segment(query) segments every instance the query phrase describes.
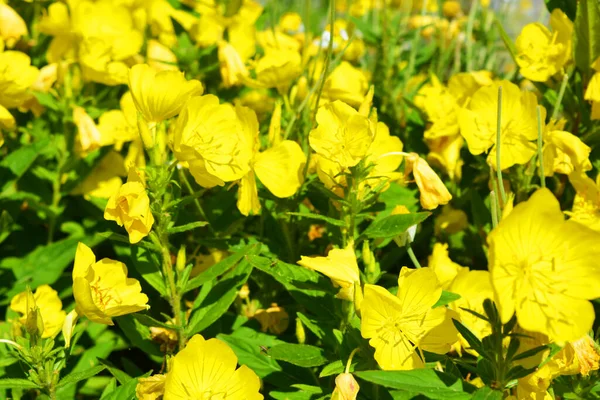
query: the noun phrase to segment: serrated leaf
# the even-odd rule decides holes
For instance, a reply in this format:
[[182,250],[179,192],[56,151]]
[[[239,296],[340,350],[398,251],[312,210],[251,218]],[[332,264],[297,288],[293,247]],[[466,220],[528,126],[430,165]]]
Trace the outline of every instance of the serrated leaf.
[[318,347],[304,344],[294,344],[286,343],[277,345],[269,349],[268,355],[277,360],[283,361],[302,367],[316,367],[325,364],[328,360],[324,354],[324,350]]
[[31,381],[26,379],[10,378],[4,378],[0,380],[0,389],[32,389],[41,388],[37,384]]
[[68,375],[61,379],[57,386],[57,389],[84,380],[86,380],[98,374],[103,371],[106,367],[103,365],[97,365],[86,370],[79,372],[72,373]]
[[423,212],[419,213],[415,213],[391,215],[375,221],[360,235],[369,238],[392,238],[400,235],[406,232],[412,226],[420,223],[432,214],[428,212]]
[[365,371],[353,372],[357,377],[364,380],[393,389],[405,390],[409,392],[421,394],[433,400],[466,400],[471,398],[471,394],[475,389],[473,386],[454,376],[441,372],[429,369],[416,369],[418,370],[400,371]]
[[432,306],[432,308],[436,308],[438,307],[447,305],[461,298],[460,294],[450,292],[443,290],[439,300]]

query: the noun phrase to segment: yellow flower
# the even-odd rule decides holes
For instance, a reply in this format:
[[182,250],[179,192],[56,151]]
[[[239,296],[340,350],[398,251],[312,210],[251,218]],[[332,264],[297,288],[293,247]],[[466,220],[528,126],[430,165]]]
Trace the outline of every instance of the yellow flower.
[[232,45],[225,41],[220,41],[218,47],[218,55],[220,66],[220,70],[223,83],[223,86],[227,88],[241,84],[241,77],[248,77],[249,73],[244,62],[237,51]]
[[462,176],[462,169],[463,161],[460,156],[460,152],[463,146],[464,140],[462,136],[457,134],[457,135],[441,137],[437,139],[425,139],[430,151],[427,155],[427,160],[435,166],[441,167],[448,175],[451,180],[459,181]]
[[141,284],[135,279],[127,277],[127,267],[121,262],[105,258],[97,262],[93,251],[83,243],[79,243],[75,257],[73,273],[73,295],[75,299],[77,313],[86,317],[93,322],[109,325],[113,325],[112,318],[148,309],[148,297],[141,292]]
[[469,268],[461,266],[450,259],[448,252],[448,244],[435,243],[431,254],[428,259],[428,266],[435,274],[439,283],[443,289],[447,289],[457,277],[469,271]]
[[[6,108],[1,105],[0,106],[0,128],[6,129],[6,130],[10,130],[14,129],[16,125],[16,121],[12,115]],[[4,142],[4,140],[2,136],[0,136],[0,147]]]
[[109,198],[104,214],[105,220],[113,220],[120,226],[124,226],[129,235],[129,239],[132,244],[137,243],[149,234],[154,222],[154,218],[151,212],[149,198],[146,192],[145,183],[134,168],[130,168],[127,183],[121,186],[118,191]]
[[162,398],[164,394],[165,389],[166,375],[162,374],[157,374],[144,378],[139,378],[138,383],[136,387],[136,393],[137,399],[142,400],[158,400]]
[[254,318],[258,320],[261,325],[262,332],[269,332],[278,335],[286,331],[289,325],[289,315],[284,308],[277,305],[277,303],[272,303],[270,307],[265,310],[261,309],[257,310],[254,315]]
[[202,94],[203,89],[201,83],[196,80],[187,81],[182,73],[175,71],[157,71],[146,64],[140,64],[132,67],[129,73],[129,86],[135,106],[146,122],[150,124],[162,122],[179,114],[191,96]]
[[540,82],[544,82],[562,69],[571,58],[572,44],[573,24],[568,18],[559,8],[555,8],[551,15],[550,24],[554,31],[552,34],[545,26],[540,23],[532,23],[525,26],[516,41],[517,59],[521,74],[526,78],[532,81]]
[[278,198],[285,198],[293,196],[300,187],[303,181],[303,171],[306,160],[305,154],[296,142],[288,140],[283,141],[275,131],[280,128],[280,114],[274,112],[270,127],[273,147],[259,153],[259,127],[255,113],[251,109],[238,106],[236,111],[243,126],[249,151],[253,155],[250,164],[251,169],[248,174],[241,179],[238,194],[238,208],[243,215],[257,214],[261,208],[257,190],[255,176],[262,182],[265,187]]
[[595,181],[590,178],[583,172],[576,172],[569,175],[569,180],[576,190],[576,195],[573,204],[572,212],[565,213],[570,216],[570,220],[580,223],[597,232],[600,232],[600,174],[597,176]]
[[93,120],[82,107],[75,107],[73,111],[73,121],[77,128],[77,135],[76,150],[80,155],[85,156],[86,154],[106,145],[112,144],[112,135],[103,134]]
[[311,148],[318,154],[337,163],[343,168],[355,166],[366,156],[375,136],[372,125],[367,117],[362,115],[354,109],[341,101],[335,101],[319,108],[316,118],[318,126],[309,133],[309,141]]
[[[449,304],[449,308],[455,311],[460,317],[461,322],[471,330],[478,338],[482,339],[491,333],[491,327],[488,322],[464,310],[465,309],[471,310],[483,315],[485,315],[483,304],[484,300],[494,298],[494,294],[490,278],[490,273],[487,271],[468,271],[458,274],[449,286],[448,291],[458,294],[462,297]],[[476,353],[470,346],[463,337],[459,334],[460,345],[468,352],[472,354]]]
[[590,171],[592,167],[589,157],[591,150],[580,138],[568,132],[564,131],[565,120],[556,121],[552,120],[545,128],[543,132],[544,145],[543,150],[544,171],[546,176],[552,176],[555,172],[558,173],[568,175],[576,171]]
[[229,252],[223,250],[215,249],[209,249],[209,254],[203,254],[198,251],[198,249],[194,255],[191,260],[194,264],[193,268],[190,275],[192,277],[196,276],[205,271],[225,258],[229,255]]
[[356,400],[360,387],[358,383],[355,379],[351,373],[341,373],[336,377],[335,382],[336,386],[332,394],[331,400]]
[[244,83],[250,87],[259,88],[275,88],[281,93],[285,93],[293,81],[302,73],[301,56],[297,51],[285,49],[272,49],[254,63],[254,70],[256,75],[256,79],[244,79]]
[[21,37],[28,34],[27,25],[21,16],[12,8],[8,5],[0,2],[0,39],[2,39],[8,48],[12,48]]
[[72,194],[77,195],[84,195],[88,200],[90,197],[109,198],[118,191],[122,184],[122,177],[127,176],[127,171],[123,157],[117,151],[111,151],[102,158],[98,164],[73,191]]
[[337,67],[333,69],[327,78],[323,87],[322,96],[323,100],[334,101],[339,100],[352,106],[356,107],[360,105],[364,100],[369,88],[369,82],[363,71],[354,67],[348,61],[342,61]]
[[231,400],[262,400],[263,396],[259,394],[260,384],[259,378],[251,369],[244,365],[236,370],[236,366],[238,361],[236,356],[229,346],[221,340],[215,338],[206,340],[200,335],[194,335],[188,342],[186,347],[173,358],[171,366],[166,378],[164,400],[215,398],[219,397]]
[[180,162],[186,163],[197,183],[204,187],[212,187],[240,179],[250,171],[251,146],[243,129],[248,129],[239,118],[234,107],[229,104],[219,104],[219,99],[213,95],[192,97],[183,110],[176,121],[173,131],[173,140],[172,147],[175,155]]
[[37,68],[31,65],[31,60],[26,54],[16,51],[5,51],[0,54],[0,86],[2,89],[0,92],[0,105],[8,109],[20,107],[25,102],[33,96],[28,89],[36,82],[39,72]]
[[138,131],[137,118],[137,111],[131,94],[128,90],[120,99],[120,110],[111,110],[107,111],[100,116],[98,125],[98,129],[103,137],[110,138],[114,143],[117,150],[121,149],[124,143],[136,140],[140,140],[140,135]]
[[548,335],[551,340],[561,343],[579,338],[590,329],[594,320],[594,309],[588,300],[600,297],[600,273],[596,261],[600,256],[600,248],[596,245],[600,239],[600,234],[576,222],[565,221],[558,202],[548,189],[540,189],[526,202],[516,206],[488,237],[490,270],[495,293],[502,321],[506,323],[516,311],[518,322],[524,329]]
[[415,153],[410,153],[406,158],[405,176],[409,175],[411,172],[419,189],[421,206],[425,209],[430,210],[434,209],[441,205],[446,204],[453,198],[442,181],[425,160],[420,157]]
[[[537,101],[535,95],[531,92],[521,92],[517,86],[507,81],[501,81],[479,89],[473,96],[468,106],[459,112],[459,120],[461,135],[465,138],[470,152],[475,155],[481,154],[491,148],[487,158],[488,164],[496,168],[496,148],[498,95],[499,87],[503,88],[501,126],[501,152],[500,169],[504,170],[516,164],[523,164],[529,161],[536,151],[536,145],[531,141],[537,138]],[[544,112],[541,119],[545,119]]]
[[375,348],[375,359],[383,370],[406,370],[425,367],[422,350],[443,354],[450,350],[450,345],[457,341],[457,333],[451,321],[451,314],[446,307],[431,308],[441,297],[442,289],[433,271],[428,268],[413,270],[403,267],[398,280],[399,287],[396,297],[383,288],[375,285],[365,285],[363,302],[361,308],[362,312],[361,331],[363,337],[369,339],[369,344]]
[[156,40],[150,39],[147,44],[147,51],[146,56],[148,65],[158,71],[167,70],[178,71],[177,65],[178,61],[176,56],[168,47]]
[[598,352],[597,345],[591,337],[587,334],[571,343],[574,350],[578,365],[578,372],[585,377],[589,376],[590,372],[600,369],[600,353]]
[[341,288],[336,297],[344,300],[353,301],[354,297],[355,283],[360,283],[360,275],[355,255],[352,246],[349,246],[344,249],[332,249],[326,257],[310,257],[302,256],[298,264],[302,266],[319,272],[330,278],[335,285]]
[[592,106],[591,119],[596,120],[600,119],[600,57],[592,64],[592,67],[596,72],[592,77],[589,82],[584,97],[585,100],[592,102]]
[[41,316],[43,329],[41,333],[41,338],[51,338],[57,335],[61,330],[66,314],[62,309],[62,303],[57,292],[48,285],[40,285],[32,296],[29,290],[18,294],[12,298],[10,305],[10,309],[23,315],[19,320],[20,324],[25,325],[28,319],[31,319],[30,313],[37,313],[38,308]]
[[67,314],[62,327],[62,332],[65,343],[65,349],[70,347],[71,340],[76,324],[78,317],[77,311],[74,309]]
[[450,205],[446,205],[442,207],[442,212],[435,217],[434,228],[435,235],[438,236],[443,232],[449,235],[465,230],[469,226],[468,222],[468,218],[465,212],[459,209],[455,209]]

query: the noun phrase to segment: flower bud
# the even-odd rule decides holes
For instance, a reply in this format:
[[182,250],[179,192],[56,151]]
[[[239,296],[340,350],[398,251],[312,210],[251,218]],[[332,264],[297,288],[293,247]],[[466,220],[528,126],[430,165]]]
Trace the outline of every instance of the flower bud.
[[336,386],[332,395],[331,400],[356,400],[358,392],[360,388],[358,383],[355,379],[352,374],[348,373],[342,373],[337,376],[335,380]]
[[75,309],[68,313],[63,324],[62,331],[65,342],[65,348],[69,348],[74,329],[78,318],[78,315]]
[[446,204],[453,198],[440,178],[424,159],[420,157],[415,153],[410,153],[406,158],[406,164],[405,174],[412,173],[420,192],[420,201],[421,205],[424,209],[431,210],[436,208],[440,205]]
[[185,270],[186,264],[186,250],[185,245],[182,245],[179,250],[177,255],[176,264],[176,268],[178,272],[181,272]]
[[296,318],[296,337],[298,341],[299,344],[304,344],[306,340],[306,335],[304,327],[302,321],[298,318]]

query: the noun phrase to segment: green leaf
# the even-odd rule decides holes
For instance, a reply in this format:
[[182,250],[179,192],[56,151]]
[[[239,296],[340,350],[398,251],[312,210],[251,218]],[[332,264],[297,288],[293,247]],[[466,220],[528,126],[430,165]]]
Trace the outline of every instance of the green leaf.
[[557,8],[563,11],[568,17],[572,21],[576,19],[577,2],[570,0],[545,0],[546,6],[549,12],[551,12]]
[[59,102],[52,94],[44,92],[40,92],[34,91],[33,93],[40,104],[45,107],[52,110],[56,111],[60,110],[60,106]]
[[450,292],[443,290],[439,300],[434,304],[432,308],[436,308],[438,307],[447,305],[454,301],[455,301],[461,298],[462,297],[458,294]]
[[322,398],[323,391],[320,387],[316,386],[306,385],[300,384],[292,385],[292,386],[284,391],[270,391],[269,394],[270,397],[276,400],[314,400]]
[[31,144],[25,145],[7,155],[0,163],[0,182],[2,182],[0,189],[0,198],[4,197],[6,190],[28,170],[40,154],[42,150],[50,144],[50,138],[46,138]]
[[168,294],[164,281],[163,276],[158,266],[158,262],[154,256],[154,254],[144,248],[137,246],[133,246],[131,253],[131,257],[134,266],[141,276],[147,282],[164,297],[167,298]]
[[325,364],[328,360],[324,354],[324,350],[318,347],[304,344],[294,344],[287,343],[283,344],[280,344],[273,347],[269,350],[268,355],[277,360],[283,361],[302,367],[316,367]]
[[517,53],[516,48],[512,40],[505,30],[500,20],[496,17],[494,20],[494,24],[498,30],[499,34],[500,34],[501,38],[510,54],[512,59],[515,64],[517,63]]
[[263,257],[251,255],[247,257],[249,262],[256,268],[270,275],[283,285],[287,289],[297,302],[303,305],[309,310],[321,318],[335,319],[333,296],[337,291],[333,287],[330,281],[318,273],[307,268],[282,262],[278,260],[273,260]]
[[311,219],[324,221],[332,225],[340,227],[344,227],[346,225],[343,221],[322,215],[318,214],[310,213],[288,212],[287,215],[291,215],[300,217],[301,218]]
[[180,233],[184,232],[208,225],[208,222],[204,221],[196,221],[198,222],[194,222],[179,226],[175,227],[172,227],[167,229],[167,233],[172,234]]
[[41,388],[37,384],[31,381],[26,379],[10,378],[0,379],[0,389],[32,389]]
[[164,356],[158,347],[151,339],[149,329],[136,320],[132,315],[126,315],[115,318],[116,323],[123,332],[132,345],[139,348],[149,355],[161,358]]
[[223,276],[219,282],[215,285],[201,304],[192,314],[187,329],[187,336],[191,336],[202,331],[211,325],[227,311],[237,296],[238,290],[247,280],[252,270],[252,265],[244,260],[233,270]]
[[125,372],[119,369],[110,362],[99,357],[98,361],[107,368],[112,375],[117,379],[119,383],[123,385],[127,383],[133,379]]
[[547,350],[549,348],[548,345],[541,345],[543,346],[538,346],[518,354],[513,358],[513,361],[521,360],[527,358],[531,357],[539,353],[540,352]]
[[321,371],[319,375],[320,378],[339,374],[344,372],[345,367],[344,363],[340,360],[337,360],[325,366]]
[[490,357],[485,350],[482,342],[478,339],[476,335],[471,332],[470,329],[465,326],[459,321],[453,318],[452,321],[455,326],[460,334],[461,334],[471,347],[474,350],[483,357],[490,359]]
[[169,329],[173,329],[173,325],[168,324],[157,320],[147,314],[139,313],[140,312],[132,314],[132,315],[135,319],[143,325],[149,327],[161,327]]
[[251,244],[246,246],[236,253],[220,261],[195,277],[189,280],[185,288],[184,293],[188,292],[202,285],[207,282],[215,279],[230,269],[235,267],[244,257],[254,250],[258,252],[257,248],[260,244]]
[[125,400],[134,400],[136,397],[136,390],[138,379],[130,379],[127,383],[123,384],[112,391],[108,395],[104,397],[104,399]]
[[578,68],[585,73],[589,73],[592,64],[600,55],[600,3],[596,0],[579,0],[577,8],[577,13],[574,25],[574,35],[575,63]]
[[423,212],[417,213],[391,215],[375,221],[360,235],[370,238],[393,238],[406,232],[411,227],[425,220],[425,219],[432,214],[428,212]]
[[487,386],[486,386],[479,389],[474,393],[473,392],[472,400],[502,400],[504,397],[502,392],[500,391],[494,390]]
[[454,376],[441,372],[429,369],[416,369],[418,370],[400,371],[377,371],[379,370],[354,372],[357,377],[364,380],[393,389],[397,389],[421,394],[433,400],[466,400],[471,398],[471,394],[475,389],[473,386]]
[[83,371],[79,372],[72,373],[68,375],[61,379],[57,386],[57,389],[64,387],[68,385],[76,383],[80,381],[88,379],[98,374],[106,368],[104,365],[98,365],[93,367],[92,367]]

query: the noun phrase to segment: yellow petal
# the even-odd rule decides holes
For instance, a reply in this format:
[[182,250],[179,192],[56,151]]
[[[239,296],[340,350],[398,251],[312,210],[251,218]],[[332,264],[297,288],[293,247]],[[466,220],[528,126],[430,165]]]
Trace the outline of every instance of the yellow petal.
[[306,163],[306,157],[299,145],[295,142],[289,140],[285,140],[279,144],[257,155],[254,164],[254,170],[257,176],[264,185],[276,196],[282,198],[290,197],[295,194],[302,184],[303,178],[304,167]]

